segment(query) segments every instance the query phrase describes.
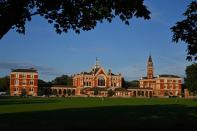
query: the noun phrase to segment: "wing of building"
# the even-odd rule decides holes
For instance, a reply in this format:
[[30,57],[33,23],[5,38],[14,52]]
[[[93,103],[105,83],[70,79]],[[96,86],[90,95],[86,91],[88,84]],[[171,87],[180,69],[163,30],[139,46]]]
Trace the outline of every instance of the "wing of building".
[[140,85],[139,84],[139,88],[144,90],[145,89],[151,89],[153,92],[152,96],[181,96],[181,92],[182,78],[178,76],[174,75],[166,74],[159,75],[156,77],[154,77],[154,71],[152,58],[153,57],[149,56],[147,64],[147,75],[146,77],[142,77],[139,81]]
[[10,76],[10,95],[13,96],[18,96],[22,94],[22,92],[26,94],[25,95],[37,96],[38,86],[38,74],[37,70],[36,70],[32,68],[28,69],[15,69],[11,71]]

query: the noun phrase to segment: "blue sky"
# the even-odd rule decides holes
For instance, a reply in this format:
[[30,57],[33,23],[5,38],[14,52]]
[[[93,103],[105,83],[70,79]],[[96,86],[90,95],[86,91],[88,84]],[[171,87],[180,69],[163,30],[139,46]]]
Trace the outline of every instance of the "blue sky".
[[185,67],[192,63],[185,61],[186,55],[186,45],[182,42],[175,44],[171,42],[172,34],[169,28],[179,21],[183,19],[182,14],[191,0],[145,0],[145,4],[151,12],[151,20],[135,19],[130,20],[130,26],[125,25],[117,18],[110,23],[105,22],[97,25],[95,29],[87,32],[81,32],[80,34],[76,34],[72,31],[59,35],[55,33],[53,26],[47,23],[47,21],[40,17],[33,17],[32,21],[26,24],[26,35],[21,35],[12,30],[9,31],[4,38],[0,40],[0,77],[8,75],[13,68],[23,68],[34,67],[39,70],[39,78],[47,81],[51,80],[60,75],[65,74],[71,75],[83,71],[89,71],[91,67],[95,64],[95,58],[98,57],[102,66],[107,70],[110,68],[115,73],[121,73],[128,80],[138,79],[146,75],[146,65],[149,54],[151,54],[154,62],[154,75],[165,74],[175,74],[184,77],[185,73]]

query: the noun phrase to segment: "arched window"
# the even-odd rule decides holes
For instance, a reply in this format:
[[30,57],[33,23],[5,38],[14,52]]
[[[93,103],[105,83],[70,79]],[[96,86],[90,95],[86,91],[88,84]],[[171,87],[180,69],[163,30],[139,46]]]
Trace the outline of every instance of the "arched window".
[[98,79],[98,86],[105,86],[105,78],[102,76],[101,75]]

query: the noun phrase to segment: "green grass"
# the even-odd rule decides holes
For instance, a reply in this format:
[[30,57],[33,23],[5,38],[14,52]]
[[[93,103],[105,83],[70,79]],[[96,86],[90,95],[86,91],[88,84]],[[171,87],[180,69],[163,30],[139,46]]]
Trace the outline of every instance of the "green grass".
[[162,99],[120,98],[106,98],[103,100],[100,98],[5,98],[0,98],[0,131],[9,130],[58,130],[56,131],[63,130],[102,130],[121,130],[119,131],[128,130],[146,130],[150,129],[155,130],[169,130],[173,129],[178,130],[191,130],[195,127],[197,120],[197,100],[179,99]]

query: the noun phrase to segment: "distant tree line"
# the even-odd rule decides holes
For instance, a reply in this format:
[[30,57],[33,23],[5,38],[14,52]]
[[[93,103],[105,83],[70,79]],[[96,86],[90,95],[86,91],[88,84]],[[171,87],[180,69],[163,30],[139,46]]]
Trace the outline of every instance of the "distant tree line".
[[122,82],[122,87],[126,89],[129,88],[135,88],[139,87],[139,81],[138,80],[126,81],[123,77]]

